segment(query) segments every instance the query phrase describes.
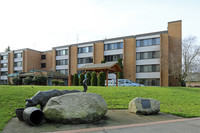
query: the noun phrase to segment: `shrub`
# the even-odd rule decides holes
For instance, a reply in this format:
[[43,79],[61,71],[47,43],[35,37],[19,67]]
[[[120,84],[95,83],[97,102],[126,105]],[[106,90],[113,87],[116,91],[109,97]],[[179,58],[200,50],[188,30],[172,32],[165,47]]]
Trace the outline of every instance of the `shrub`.
[[38,76],[34,76],[33,80],[35,85],[46,85],[47,83],[47,77],[42,75],[36,75]]
[[118,58],[118,65],[121,67],[122,71],[122,72],[118,72],[118,79],[123,79],[123,71],[122,59],[120,58]]
[[91,72],[87,72],[86,77],[88,80],[87,81],[87,85],[90,86],[91,84]]
[[32,85],[33,83],[33,78],[27,77],[23,79],[24,84],[27,85]]
[[52,79],[52,84],[57,86],[59,83],[59,81],[54,79],[53,81]]
[[63,86],[64,86],[64,81],[59,80],[58,83],[58,85]]
[[13,84],[16,85],[21,85],[22,81],[21,78],[17,77],[16,77],[12,79]]
[[83,73],[81,73],[79,79],[79,86],[83,86],[83,81],[85,78]]
[[101,62],[102,63],[106,63],[105,57]]
[[76,72],[73,76],[73,86],[78,86],[79,84],[78,74]]
[[91,86],[97,86],[97,76],[95,72],[92,72],[91,77]]
[[98,86],[105,86],[105,81],[104,72],[100,72],[98,76]]

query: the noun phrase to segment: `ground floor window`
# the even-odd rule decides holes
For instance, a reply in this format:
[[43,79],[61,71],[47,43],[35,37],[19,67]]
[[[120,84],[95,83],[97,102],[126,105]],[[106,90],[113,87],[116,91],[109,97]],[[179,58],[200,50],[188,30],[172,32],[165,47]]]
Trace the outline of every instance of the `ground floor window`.
[[142,84],[148,86],[160,86],[160,79],[136,79],[136,82],[140,84]]
[[68,75],[68,69],[60,69],[55,71],[58,72],[64,75]]
[[0,84],[7,84],[7,80],[0,80]]

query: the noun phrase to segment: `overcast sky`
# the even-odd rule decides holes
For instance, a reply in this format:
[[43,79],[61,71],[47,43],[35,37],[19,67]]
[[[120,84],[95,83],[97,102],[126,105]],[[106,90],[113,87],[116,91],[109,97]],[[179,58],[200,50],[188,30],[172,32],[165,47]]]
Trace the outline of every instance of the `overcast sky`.
[[139,34],[158,31],[167,30],[167,23],[171,21],[182,20],[182,32],[183,38],[190,35],[196,36],[200,40],[200,0],[120,0],[0,0],[0,52],[4,52],[5,48],[9,46],[14,50],[25,48],[29,48],[41,51],[51,50],[53,47],[77,43],[116,37]]

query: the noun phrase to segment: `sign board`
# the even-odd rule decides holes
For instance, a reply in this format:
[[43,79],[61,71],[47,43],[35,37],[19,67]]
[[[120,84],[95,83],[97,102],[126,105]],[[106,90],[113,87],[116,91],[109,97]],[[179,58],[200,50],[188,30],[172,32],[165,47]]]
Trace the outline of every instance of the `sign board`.
[[146,99],[141,99],[142,107],[145,108],[151,108],[150,100]]

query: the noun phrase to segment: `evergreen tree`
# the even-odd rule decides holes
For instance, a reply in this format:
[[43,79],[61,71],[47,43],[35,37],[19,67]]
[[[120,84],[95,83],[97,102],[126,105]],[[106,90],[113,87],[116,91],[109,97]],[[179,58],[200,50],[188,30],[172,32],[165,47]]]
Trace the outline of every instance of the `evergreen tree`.
[[98,86],[105,86],[105,81],[104,72],[100,72],[98,76]]
[[5,49],[5,53],[6,52],[12,51],[10,49],[10,46],[9,46]]
[[79,86],[83,86],[83,81],[85,78],[84,74],[82,73],[81,72],[79,79]]
[[90,86],[91,84],[91,72],[87,72],[86,77],[88,80],[87,81],[87,85]]
[[78,74],[76,72],[73,76],[73,86],[78,86],[79,84]]
[[97,77],[96,72],[92,72],[91,77],[91,86],[97,86]]

